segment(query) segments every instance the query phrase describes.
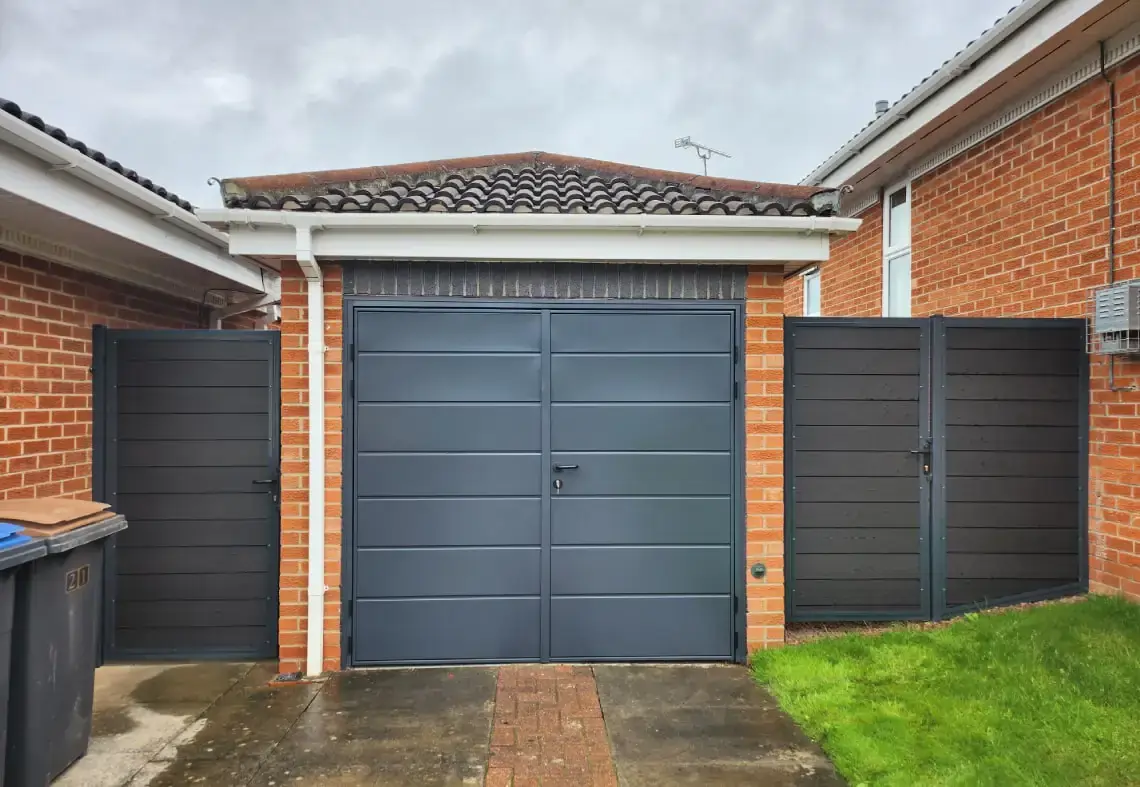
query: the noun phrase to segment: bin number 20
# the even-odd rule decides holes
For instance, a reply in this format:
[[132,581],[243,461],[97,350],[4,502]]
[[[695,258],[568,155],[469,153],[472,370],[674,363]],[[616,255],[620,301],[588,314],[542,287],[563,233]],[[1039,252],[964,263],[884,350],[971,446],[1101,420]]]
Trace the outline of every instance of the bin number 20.
[[88,584],[90,571],[89,565],[84,565],[66,573],[66,593],[72,593],[82,588]]

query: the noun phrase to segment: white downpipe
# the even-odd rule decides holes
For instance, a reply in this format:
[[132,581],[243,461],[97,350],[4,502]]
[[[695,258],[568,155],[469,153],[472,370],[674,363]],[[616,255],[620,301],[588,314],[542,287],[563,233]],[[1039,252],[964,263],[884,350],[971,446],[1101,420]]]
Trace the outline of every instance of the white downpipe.
[[318,263],[312,253],[311,228],[297,229],[297,260],[306,278],[307,285],[308,391],[308,416],[309,430],[308,453],[308,573],[306,676],[318,676],[323,670],[324,609],[325,589],[324,566],[325,562],[324,525],[325,500],[324,359],[325,352],[323,294],[323,280]]

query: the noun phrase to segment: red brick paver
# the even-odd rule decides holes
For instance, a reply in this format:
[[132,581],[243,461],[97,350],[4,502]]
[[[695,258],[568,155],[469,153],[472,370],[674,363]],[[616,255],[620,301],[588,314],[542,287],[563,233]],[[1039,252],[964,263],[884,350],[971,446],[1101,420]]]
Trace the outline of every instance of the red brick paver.
[[562,665],[503,666],[499,672],[486,787],[617,787],[617,780],[593,673],[589,667]]

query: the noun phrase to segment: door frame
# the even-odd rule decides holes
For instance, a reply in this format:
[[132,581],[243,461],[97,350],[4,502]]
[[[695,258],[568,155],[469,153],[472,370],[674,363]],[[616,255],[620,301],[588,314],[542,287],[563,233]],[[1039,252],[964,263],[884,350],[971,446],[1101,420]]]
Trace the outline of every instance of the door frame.
[[[116,458],[117,436],[117,354],[112,347],[116,340],[175,341],[189,339],[201,341],[266,341],[270,349],[270,375],[268,413],[269,425],[269,464],[280,475],[281,445],[280,437],[281,413],[280,335],[278,331],[261,330],[162,329],[110,329],[102,324],[93,327],[92,374],[92,499],[113,505],[117,486]],[[271,583],[267,627],[268,647],[256,653],[245,651],[174,652],[149,650],[121,652],[115,646],[114,637],[117,569],[116,536],[110,537],[104,550],[102,620],[99,629],[98,664],[119,660],[176,661],[199,659],[219,660],[277,658],[279,645],[281,520],[279,502],[274,523],[270,523],[270,546],[276,580]]]
[[[571,312],[725,312],[733,315],[733,367],[736,386],[733,411],[733,509],[734,519],[732,552],[733,578],[733,662],[743,663],[747,661],[746,624],[746,575],[745,394],[744,390],[745,346],[744,301],[739,299],[711,300],[620,300],[549,298],[527,298],[401,297],[364,295],[343,297],[342,393],[343,399],[342,461],[341,632],[341,667],[347,669],[355,666],[352,640],[355,600],[355,423],[354,368],[356,319],[359,312],[381,310],[457,310],[514,311],[553,310]],[[542,373],[545,382],[549,376],[549,347],[543,347]],[[549,505],[543,505],[543,531],[548,531]],[[549,311],[544,311],[544,335],[549,337]],[[549,440],[548,415],[544,415],[544,445]],[[550,484],[548,462],[543,469],[543,484]],[[547,567],[543,567],[543,588],[549,580]],[[545,643],[549,632],[545,629],[540,635]],[[544,612],[545,621],[549,624],[549,612]]]

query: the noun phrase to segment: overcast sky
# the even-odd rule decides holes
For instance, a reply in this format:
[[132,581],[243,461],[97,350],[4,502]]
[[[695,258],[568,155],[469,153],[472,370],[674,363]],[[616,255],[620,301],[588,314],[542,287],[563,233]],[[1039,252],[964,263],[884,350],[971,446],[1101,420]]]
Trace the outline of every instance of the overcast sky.
[[350,167],[528,150],[540,150],[699,173],[700,162],[692,151],[674,149],[673,139],[686,135],[733,155],[710,162],[710,174],[796,183],[871,119],[875,99],[896,99],[1006,12],[1015,0],[448,0],[317,2],[311,0],[0,0],[0,94],[199,205],[217,206],[220,197],[206,178]]

